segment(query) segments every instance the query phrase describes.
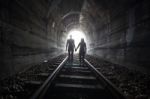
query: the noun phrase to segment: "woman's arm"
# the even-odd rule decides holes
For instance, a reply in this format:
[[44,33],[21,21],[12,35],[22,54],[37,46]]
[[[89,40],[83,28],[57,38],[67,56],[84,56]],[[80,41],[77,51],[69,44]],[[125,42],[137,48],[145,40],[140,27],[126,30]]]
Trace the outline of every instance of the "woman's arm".
[[75,50],[76,52],[78,48],[79,48],[80,44],[80,42]]

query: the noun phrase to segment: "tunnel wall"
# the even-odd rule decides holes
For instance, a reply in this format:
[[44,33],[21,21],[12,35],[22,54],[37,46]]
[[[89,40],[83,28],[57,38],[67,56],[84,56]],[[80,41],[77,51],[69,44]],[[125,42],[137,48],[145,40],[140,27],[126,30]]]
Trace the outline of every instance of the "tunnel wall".
[[61,47],[58,46],[60,45],[57,45],[57,35],[55,30],[51,29],[47,26],[51,26],[51,20],[47,21],[46,16],[48,7],[43,0],[36,0],[36,2],[32,1],[34,0],[29,1],[23,0],[3,0],[1,1],[0,2],[0,56],[0,77],[1,79],[7,76],[14,74],[18,72],[23,71],[33,65],[44,61],[45,60],[52,58],[62,53]]
[[150,39],[150,29],[149,31],[150,25],[150,13],[149,15],[150,9],[150,3],[146,0],[142,0],[144,1],[139,1],[130,3],[126,3],[122,2],[121,3],[117,5],[110,2],[110,8],[109,12],[107,12],[103,10],[97,10],[100,11],[96,13],[102,13],[101,17],[95,17],[97,18],[95,28],[96,26],[95,36],[91,39],[93,42],[91,48],[94,48],[89,51],[89,54],[94,55],[103,59],[108,60],[114,63],[119,64],[123,66],[127,66],[128,68],[135,69],[146,72],[149,72],[150,68],[150,51],[149,53],[150,47],[150,43],[149,45]]

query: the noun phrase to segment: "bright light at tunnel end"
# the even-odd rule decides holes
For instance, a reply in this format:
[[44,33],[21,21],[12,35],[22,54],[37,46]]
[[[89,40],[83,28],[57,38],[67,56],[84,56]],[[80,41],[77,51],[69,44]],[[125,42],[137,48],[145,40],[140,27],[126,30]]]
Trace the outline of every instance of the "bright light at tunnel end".
[[74,30],[69,31],[67,39],[71,38],[70,37],[70,35],[72,35],[72,39],[73,38],[75,42],[75,44],[76,48],[81,40],[81,38],[85,38],[84,39],[86,43],[86,37],[83,31],[74,29]]

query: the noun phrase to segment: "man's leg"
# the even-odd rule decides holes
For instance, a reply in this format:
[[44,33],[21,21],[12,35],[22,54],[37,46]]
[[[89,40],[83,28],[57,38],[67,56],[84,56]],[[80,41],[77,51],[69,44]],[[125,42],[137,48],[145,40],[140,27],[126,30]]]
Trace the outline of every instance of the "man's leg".
[[81,65],[81,59],[82,57],[80,52],[79,55],[79,59]]
[[68,57],[70,60],[70,50],[68,50]]
[[73,49],[71,55],[72,53],[72,61],[73,59],[74,52]]
[[70,62],[72,62],[72,50],[70,50]]

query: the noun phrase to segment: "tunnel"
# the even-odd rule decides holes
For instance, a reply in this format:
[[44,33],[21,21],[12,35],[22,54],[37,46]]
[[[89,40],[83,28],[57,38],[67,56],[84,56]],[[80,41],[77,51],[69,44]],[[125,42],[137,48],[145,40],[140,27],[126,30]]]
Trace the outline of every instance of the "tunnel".
[[[147,84],[147,88],[150,88],[150,75],[149,77],[150,66],[150,4],[149,0],[0,0],[0,80],[4,81],[3,80],[25,71],[34,66],[41,63],[46,62],[63,54],[67,55],[66,46],[67,40],[71,34],[75,40],[75,46],[77,46],[83,36],[87,45],[87,55],[96,59],[94,60],[103,60],[109,62],[118,66],[118,68],[126,68],[130,71],[136,72],[134,77],[138,77],[138,74],[144,75],[145,78],[142,79],[143,76],[138,78],[142,82]],[[129,99],[149,99],[150,90],[145,88],[144,94],[132,95],[136,97]],[[70,33],[74,31],[74,35]],[[132,74],[127,76],[134,76]],[[9,98],[12,99],[18,99],[16,98]],[[79,54],[76,51],[75,54]]]

